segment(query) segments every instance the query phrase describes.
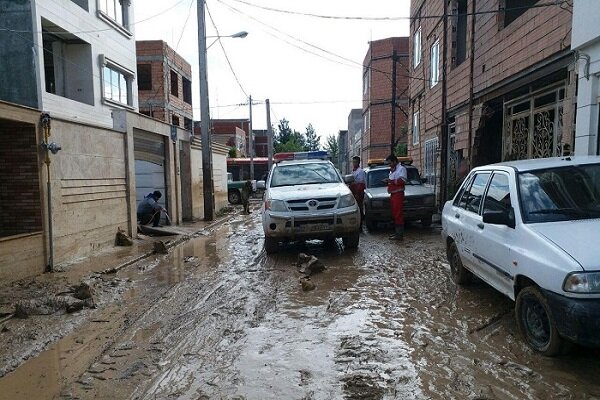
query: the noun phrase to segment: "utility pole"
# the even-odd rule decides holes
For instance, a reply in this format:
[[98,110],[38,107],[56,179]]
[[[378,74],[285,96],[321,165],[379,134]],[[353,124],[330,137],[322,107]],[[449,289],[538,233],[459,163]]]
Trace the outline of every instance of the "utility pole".
[[209,94],[208,88],[207,67],[206,29],[205,20],[205,0],[197,0],[198,35],[199,65],[200,92],[201,126],[202,161],[203,177],[204,221],[212,221],[214,218],[214,213],[212,163],[210,121]]
[[391,111],[391,135],[390,154],[394,154],[396,141],[396,115],[397,79],[397,51],[394,49],[392,57],[392,88]]
[[270,104],[270,100],[266,98],[266,114],[267,124],[268,146],[268,170],[269,172],[273,164],[273,132],[271,122]]
[[252,126],[252,97],[250,94],[249,99],[249,142],[250,164],[250,180],[254,180],[254,138]]

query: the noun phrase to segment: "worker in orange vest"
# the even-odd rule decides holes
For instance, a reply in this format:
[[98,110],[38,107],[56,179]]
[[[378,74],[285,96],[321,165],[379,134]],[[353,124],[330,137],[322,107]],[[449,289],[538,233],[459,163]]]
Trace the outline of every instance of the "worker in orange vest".
[[399,163],[397,157],[392,154],[386,158],[386,162],[388,162],[390,166],[389,178],[384,180],[387,184],[387,189],[390,196],[390,201],[392,216],[395,228],[394,234],[390,236],[390,240],[403,240],[404,236],[404,191],[407,178],[407,171],[405,167]]

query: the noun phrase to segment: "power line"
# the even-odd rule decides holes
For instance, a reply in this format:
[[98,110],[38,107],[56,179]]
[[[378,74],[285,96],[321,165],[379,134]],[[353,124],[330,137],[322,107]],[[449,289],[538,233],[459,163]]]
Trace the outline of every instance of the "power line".
[[[267,11],[279,13],[323,19],[346,20],[379,21],[419,20],[422,19],[434,19],[446,17],[446,15],[440,15],[418,16],[414,17],[408,16],[382,17],[348,16],[326,15],[282,9],[255,4],[244,0],[231,0],[238,3]],[[561,5],[566,4],[572,6],[568,0],[558,0],[550,3],[535,4],[528,6],[523,6],[492,10],[448,15],[448,16],[467,15],[465,16],[474,15],[495,14],[501,12],[522,10],[525,9],[538,8]]]
[[234,69],[228,56],[224,46],[221,40],[219,31],[215,22],[211,14],[209,9],[208,4],[205,4],[206,9],[212,24],[216,32],[218,37],[217,39],[219,43],[224,55],[230,69],[239,87],[245,96],[245,97],[249,97],[247,93],[241,84],[239,79]]

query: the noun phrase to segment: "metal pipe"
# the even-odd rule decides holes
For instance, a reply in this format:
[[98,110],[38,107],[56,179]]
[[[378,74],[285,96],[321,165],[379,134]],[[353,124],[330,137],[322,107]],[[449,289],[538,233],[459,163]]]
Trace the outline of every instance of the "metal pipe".
[[48,147],[51,126],[50,121],[51,123],[50,115],[46,113],[43,113],[40,118],[41,123],[44,134],[44,142],[41,144],[45,151],[45,161],[47,172],[47,206],[48,228],[48,244],[49,250],[48,259],[48,263],[46,267],[47,272],[54,272],[54,249],[53,236],[52,213],[52,200],[51,179],[50,164],[51,162],[49,152],[50,154],[49,145]]

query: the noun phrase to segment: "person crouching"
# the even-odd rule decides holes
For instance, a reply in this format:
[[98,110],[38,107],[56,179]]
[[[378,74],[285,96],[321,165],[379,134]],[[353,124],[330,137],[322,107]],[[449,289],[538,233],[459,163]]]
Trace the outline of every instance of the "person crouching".
[[139,225],[146,225],[152,222],[154,227],[158,227],[160,221],[161,215],[161,211],[166,211],[163,207],[158,204],[158,200],[162,197],[162,193],[157,190],[144,197],[144,200],[140,202],[137,208],[137,217]]

